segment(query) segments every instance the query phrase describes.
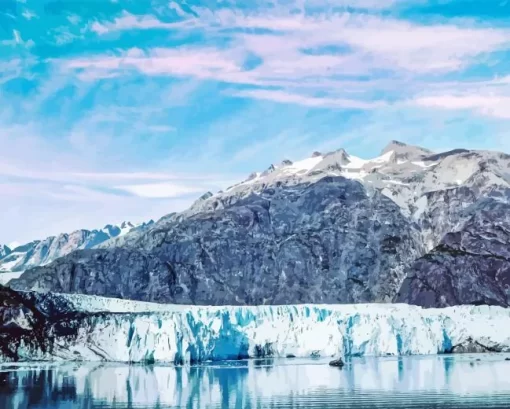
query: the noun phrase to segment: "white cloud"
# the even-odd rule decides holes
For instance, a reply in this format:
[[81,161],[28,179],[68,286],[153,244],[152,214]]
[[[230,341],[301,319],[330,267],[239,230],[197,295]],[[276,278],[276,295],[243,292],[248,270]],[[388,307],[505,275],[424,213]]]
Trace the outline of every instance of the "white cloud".
[[8,46],[21,46],[26,48],[30,48],[34,46],[35,44],[32,39],[24,41],[21,35],[21,33],[17,30],[12,30],[12,34],[13,36],[12,40],[4,40],[0,42],[0,44]]
[[[391,8],[396,5],[400,4],[405,2],[401,0],[312,0],[310,1],[303,1],[297,2],[303,6],[307,5],[311,5],[317,7],[345,7],[361,9],[376,10],[382,10]],[[408,3],[413,0],[407,0]]]
[[[264,40],[271,40],[264,43],[273,57],[280,56],[281,60],[286,61],[289,54],[295,53],[298,48],[306,48],[326,46],[346,45],[352,48],[352,52],[359,57],[369,57],[374,60],[363,63],[382,68],[404,69],[415,72],[452,71],[468,63],[470,59],[482,53],[498,50],[510,45],[510,31],[493,29],[462,27],[444,24],[426,25],[415,24],[401,20],[347,13],[314,16],[280,17],[239,15],[225,11],[221,19],[229,25],[241,28],[255,28],[279,31],[280,40],[277,35],[266,35]],[[262,55],[267,53],[263,48],[263,44],[259,42],[256,48]],[[247,38],[257,41],[257,36],[251,35]]]
[[209,189],[199,184],[188,185],[175,183],[165,182],[167,183],[136,184],[138,185],[120,185],[115,188],[129,192],[141,197],[152,198],[172,198],[197,193],[203,193]]
[[35,13],[27,9],[25,9],[22,13],[22,15],[25,19],[29,20],[39,17]]
[[318,97],[308,96],[284,92],[285,91],[269,90],[256,89],[250,90],[232,92],[231,95],[242,97],[247,97],[255,99],[267,100],[282,103],[290,103],[312,107],[324,107],[348,109],[372,109],[382,107],[386,105],[384,102],[372,101],[364,102],[364,101],[325,97]]
[[48,190],[47,195],[52,198],[61,201],[71,201],[81,203],[85,203],[89,202],[96,203],[103,203],[105,202],[122,204],[123,198],[117,195],[103,192],[90,188],[78,185],[64,185],[54,189]]
[[115,18],[113,22],[95,22],[91,24],[90,29],[98,35],[104,35],[112,32],[138,29],[142,30],[153,29],[158,29],[173,30],[186,28],[190,28],[194,26],[193,20],[187,20],[182,22],[168,23],[162,22],[154,16],[146,15],[138,16],[125,12],[119,17]]
[[75,14],[71,14],[66,17],[69,22],[74,25],[78,24],[81,20],[81,18],[80,16]]
[[504,119],[510,119],[510,96],[486,95],[437,95],[435,96],[425,96],[416,98],[410,102],[412,104],[429,108],[435,108],[449,110],[473,110],[479,114],[486,116]]
[[21,243],[14,241],[9,243],[8,242],[7,247],[8,247],[12,250],[21,245]]
[[[249,12],[236,9],[221,9],[215,12],[195,7],[198,18],[193,17],[181,10],[184,20],[176,23],[165,23],[153,16],[136,16],[126,13],[109,23],[96,23],[94,30],[100,34],[116,30],[143,29],[165,29],[176,30],[201,29],[212,40],[229,38],[229,42],[220,47],[198,45],[175,48],[130,49],[113,54],[71,59],[60,62],[65,71],[75,71],[82,80],[92,81],[99,78],[112,78],[134,71],[150,76],[165,76],[194,79],[198,81],[213,80],[237,85],[254,85],[260,88],[279,87],[278,91],[265,89],[235,92],[239,95],[309,106],[351,107],[370,108],[373,93],[387,91],[389,83],[394,91],[409,92],[414,80],[430,74],[436,75],[459,70],[475,62],[482,55],[510,47],[510,30],[483,28],[468,25],[438,24],[423,25],[393,18],[349,12],[334,13],[292,14],[288,7],[276,2],[276,8]],[[380,2],[368,0],[358,3],[356,7],[370,9],[376,8],[385,9],[404,2],[390,0]],[[352,6],[354,2],[340,0],[327,2],[316,1],[311,6],[330,7]],[[255,56],[259,61],[251,67],[247,63]],[[254,34],[252,29],[264,29],[264,34]],[[424,86],[433,86],[433,80],[429,80]],[[362,81],[355,81],[360,76],[365,77]],[[373,79],[368,85],[366,77]]]
[[[231,159],[233,163],[253,160],[253,158],[262,155],[267,155],[268,152],[279,152],[283,147],[288,154],[292,154],[298,156],[303,154],[303,148],[307,148],[310,144],[310,139],[314,137],[314,135],[307,133],[301,133],[296,129],[289,128],[288,130],[268,138],[257,140],[234,153]],[[286,159],[283,157],[279,158],[279,160]]]
[[66,60],[63,65],[63,69],[81,69],[92,70],[100,78],[107,77],[118,72],[135,69],[148,75],[167,75],[189,77],[194,77],[202,79],[227,79],[229,74],[233,75],[240,72],[241,54],[238,61],[232,60],[231,56],[213,48],[207,48],[195,49],[186,47],[172,49],[158,48],[150,50],[147,54],[136,48],[127,50],[122,56],[100,56],[89,58]]
[[[227,50],[197,49],[183,49],[180,56],[170,50],[158,49],[144,56],[137,56],[146,62],[129,60],[130,55],[125,56],[125,65],[131,64],[147,74],[175,74],[198,75],[187,63],[190,57],[216,58],[221,60],[221,65],[214,67],[220,77],[226,66],[230,70],[240,62],[240,58],[247,53],[255,53],[261,57],[262,63],[260,68],[244,73],[245,80],[252,83],[254,76],[267,77],[283,75],[310,75],[332,76],[330,70],[337,72],[355,72],[365,67],[364,72],[373,68],[402,69],[417,73],[455,70],[470,62],[472,58],[483,53],[495,51],[510,45],[510,31],[502,29],[471,28],[440,24],[426,26],[399,20],[347,13],[314,16],[300,15],[292,16],[252,15],[223,10],[213,15],[205,16],[200,22],[201,26],[213,34],[228,28],[251,29],[255,28],[276,31],[277,33],[260,35],[241,33],[232,34],[234,46]],[[318,47],[348,46],[349,52],[340,56],[329,53],[318,55],[306,55],[302,49]],[[148,18],[139,19],[129,15],[129,24],[117,22],[117,26],[126,28],[139,25],[154,29],[164,23]],[[82,61],[79,65],[84,68],[91,67],[110,69],[112,64],[118,68],[120,60],[111,58],[100,58],[88,66]],[[175,59],[164,60],[171,57],[183,59],[184,67],[179,70],[173,66]],[[236,77],[232,82],[240,82]]]

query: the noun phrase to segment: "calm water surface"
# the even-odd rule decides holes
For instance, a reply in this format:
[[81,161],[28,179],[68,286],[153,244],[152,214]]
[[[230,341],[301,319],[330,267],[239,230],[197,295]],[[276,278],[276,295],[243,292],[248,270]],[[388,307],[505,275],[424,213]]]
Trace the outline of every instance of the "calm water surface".
[[482,355],[352,359],[343,370],[327,366],[326,360],[255,360],[206,365],[199,367],[146,366],[115,364],[44,364],[0,365],[0,409],[51,408],[61,409],[88,408],[281,408],[427,408],[510,408],[510,361],[504,361],[508,355],[490,354]]

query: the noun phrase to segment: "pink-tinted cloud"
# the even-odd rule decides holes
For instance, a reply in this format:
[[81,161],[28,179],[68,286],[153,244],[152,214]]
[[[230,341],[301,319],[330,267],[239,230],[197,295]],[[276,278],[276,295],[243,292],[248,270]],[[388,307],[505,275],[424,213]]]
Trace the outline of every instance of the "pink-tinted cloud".
[[348,109],[370,109],[379,108],[386,105],[384,102],[374,101],[366,102],[352,99],[348,99],[324,97],[316,97],[290,93],[276,90],[266,90],[256,89],[254,90],[247,90],[234,92],[232,94],[237,96],[283,103],[290,103],[312,107],[326,107]]
[[[216,12],[195,7],[194,11],[199,17],[192,16],[174,5],[172,9],[184,20],[174,23],[166,23],[153,16],[136,16],[126,13],[109,23],[97,23],[92,27],[99,35],[112,31],[135,29],[202,30],[212,40],[220,36],[231,40],[221,47],[197,45],[177,48],[129,49],[113,55],[101,55],[64,61],[62,65],[65,70],[75,71],[79,78],[86,81],[115,77],[131,71],[139,72],[149,76],[166,76],[218,81],[238,85],[252,85],[260,88],[279,87],[278,91],[272,90],[237,91],[236,95],[310,106],[354,106],[371,108],[373,104],[366,102],[372,92],[391,87],[402,91],[413,92],[408,85],[429,74],[442,74],[462,69],[477,61],[481,55],[510,47],[510,30],[483,28],[467,25],[437,24],[423,25],[402,20],[358,13],[289,13],[289,8],[277,2],[271,10],[249,12],[224,8]],[[317,1],[317,5],[330,6],[352,5],[350,1]],[[375,80],[368,85],[366,81],[346,83],[345,77],[355,78],[361,76]],[[377,1],[363,0],[357,8],[378,8]],[[379,4],[382,9],[396,5],[399,1],[386,0]],[[250,68],[244,63],[255,55],[259,62]],[[424,89],[435,86],[433,81],[423,83]],[[265,34],[254,33],[248,29],[263,29]],[[298,11],[303,4],[297,3]]]
[[186,20],[181,22],[167,23],[161,21],[154,16],[148,15],[138,16],[125,12],[124,12],[122,16],[116,18],[111,22],[93,22],[90,26],[90,30],[99,35],[104,35],[112,32],[138,29],[142,30],[155,29],[174,30],[193,27],[195,23],[193,20]]
[[492,95],[439,95],[435,96],[419,97],[413,100],[412,104],[423,107],[450,110],[472,110],[482,115],[487,116],[504,119],[510,119],[510,96]]

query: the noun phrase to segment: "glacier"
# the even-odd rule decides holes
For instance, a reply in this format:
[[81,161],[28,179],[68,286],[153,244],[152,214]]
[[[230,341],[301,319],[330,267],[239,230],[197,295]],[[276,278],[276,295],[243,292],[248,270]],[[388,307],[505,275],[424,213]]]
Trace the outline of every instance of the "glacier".
[[[30,361],[37,360],[60,361],[101,361],[188,364],[209,361],[270,357],[327,357],[423,355],[462,352],[510,352],[510,309],[492,306],[459,306],[440,309],[429,309],[403,304],[310,305],[206,307],[158,304],[80,295],[24,293],[8,290],[13,300],[0,305],[0,361]],[[21,299],[22,306],[17,310],[13,304]]]

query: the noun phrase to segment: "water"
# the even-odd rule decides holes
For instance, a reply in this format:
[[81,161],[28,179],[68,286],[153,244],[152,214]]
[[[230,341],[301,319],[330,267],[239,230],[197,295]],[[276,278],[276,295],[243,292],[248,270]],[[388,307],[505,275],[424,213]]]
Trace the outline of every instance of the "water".
[[159,408],[390,408],[510,408],[510,361],[505,361],[506,355],[490,354],[485,355],[470,355],[392,358],[359,358],[351,360],[342,370],[328,366],[325,360],[259,360],[231,362],[193,367],[152,366],[113,364],[29,364],[0,366],[0,409],[49,408],[55,409],[94,408],[127,408],[136,409]]

